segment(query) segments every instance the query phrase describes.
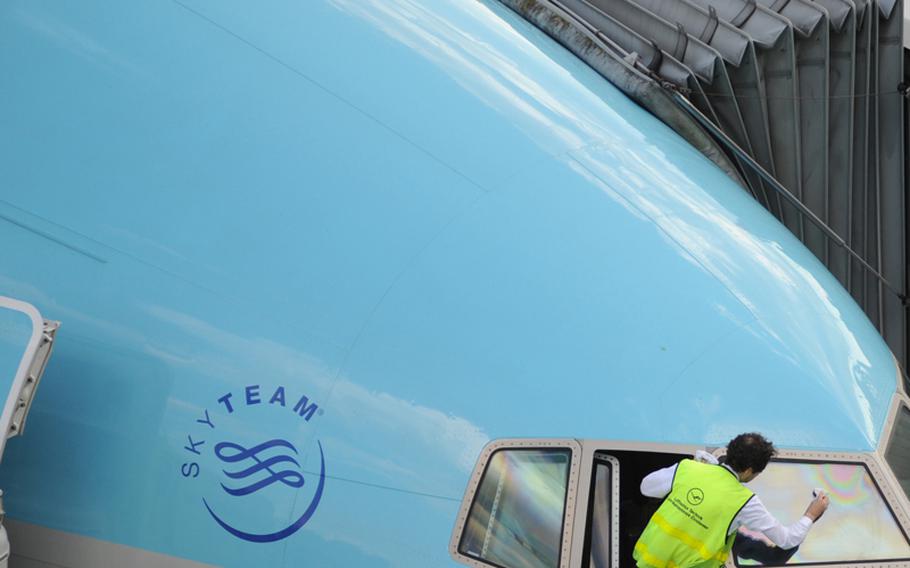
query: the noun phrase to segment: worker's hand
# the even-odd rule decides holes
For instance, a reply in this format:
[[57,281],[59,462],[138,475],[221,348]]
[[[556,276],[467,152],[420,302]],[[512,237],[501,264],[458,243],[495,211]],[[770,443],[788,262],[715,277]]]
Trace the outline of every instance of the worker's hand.
[[818,520],[822,516],[829,506],[829,499],[827,494],[821,491],[816,498],[812,501],[805,512],[805,516],[809,517],[814,522]]

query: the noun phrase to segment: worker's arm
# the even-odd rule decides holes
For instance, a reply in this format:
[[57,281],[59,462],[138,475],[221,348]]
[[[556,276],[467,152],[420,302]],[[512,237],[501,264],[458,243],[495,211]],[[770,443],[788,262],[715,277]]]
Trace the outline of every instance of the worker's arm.
[[641,493],[648,497],[659,498],[663,498],[667,496],[671,489],[677,466],[677,464],[655,471],[647,475],[642,481],[640,487]]
[[758,497],[754,496],[750,499],[737,516],[738,524],[755,531],[762,533],[778,546],[784,549],[790,549],[802,543],[809,531],[814,521],[818,519],[827,507],[828,499],[826,495],[821,495],[812,502],[804,515],[797,522],[787,526],[782,525],[766,508]]

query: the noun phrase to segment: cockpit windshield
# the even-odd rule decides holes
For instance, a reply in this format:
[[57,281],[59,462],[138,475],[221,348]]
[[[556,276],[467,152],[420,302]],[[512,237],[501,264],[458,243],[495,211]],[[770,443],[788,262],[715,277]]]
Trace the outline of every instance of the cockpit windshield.
[[[835,463],[802,462],[794,460],[772,462],[764,472],[748,485],[782,523],[792,523],[801,517],[816,488],[825,491],[830,497],[830,508],[812,529],[803,544],[784,559],[766,561],[740,554],[736,560],[738,565],[778,564],[848,563],[878,561],[905,561],[910,559],[910,544],[867,468],[861,463]],[[765,541],[764,535],[743,530],[750,539]]]
[[[712,456],[693,447],[609,441],[557,439],[532,440],[516,439],[492,441],[482,452],[465,495],[450,545],[450,554],[463,565],[508,568],[557,568],[580,564],[584,568],[624,568],[634,565],[633,550],[662,499],[642,494],[642,481],[650,472],[660,471],[694,454],[705,461]],[[740,520],[729,557],[738,568],[764,567],[858,565],[893,567],[910,565],[910,534],[900,494],[877,455],[856,452],[846,453],[781,450],[762,473],[745,484],[779,522],[788,525],[800,521],[817,492],[827,493],[830,504],[822,517],[818,518],[799,545],[771,530],[771,536],[782,543],[779,547],[762,531],[763,520]],[[885,455],[905,491],[910,491],[910,409],[901,409]],[[571,516],[572,511],[585,511],[584,520]]]

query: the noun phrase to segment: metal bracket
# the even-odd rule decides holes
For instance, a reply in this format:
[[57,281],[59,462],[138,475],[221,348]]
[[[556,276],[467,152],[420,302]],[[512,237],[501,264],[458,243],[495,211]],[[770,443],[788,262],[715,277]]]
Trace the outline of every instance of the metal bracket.
[[43,375],[47,362],[53,349],[55,335],[60,325],[57,321],[44,320],[44,326],[40,343],[33,359],[29,365],[27,377],[18,395],[17,402],[6,436],[8,439],[22,433],[25,427],[26,419],[35,395],[39,381]]

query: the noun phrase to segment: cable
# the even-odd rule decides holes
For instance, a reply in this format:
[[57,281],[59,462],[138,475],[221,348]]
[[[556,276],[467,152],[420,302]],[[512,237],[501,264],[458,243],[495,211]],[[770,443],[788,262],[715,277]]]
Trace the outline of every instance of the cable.
[[695,108],[689,100],[677,92],[672,92],[672,99],[713,135],[718,141],[757,173],[772,187],[824,233],[835,244],[843,249],[856,260],[870,273],[877,278],[886,289],[892,293],[901,301],[905,308],[910,308],[910,302],[907,295],[899,291],[877,270],[855,251],[832,229],[775,178],[756,162],[754,158],[731,140],[727,134]]

